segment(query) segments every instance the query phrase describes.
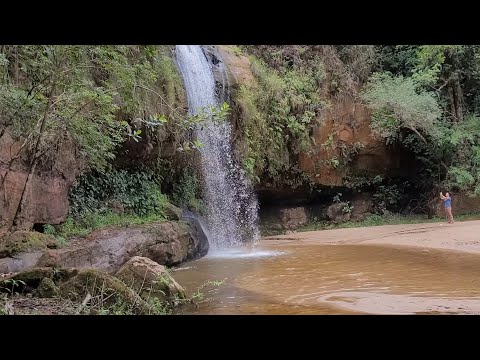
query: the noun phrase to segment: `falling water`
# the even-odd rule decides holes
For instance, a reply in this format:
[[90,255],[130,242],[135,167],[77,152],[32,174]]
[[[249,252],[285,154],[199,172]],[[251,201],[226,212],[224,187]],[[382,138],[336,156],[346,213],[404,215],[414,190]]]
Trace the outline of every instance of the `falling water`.
[[[207,223],[209,230],[209,240],[211,247],[215,250],[239,245],[243,243],[257,239],[259,235],[257,224],[257,199],[246,177],[245,172],[239,165],[234,156],[231,140],[231,124],[227,121],[219,123],[209,122],[200,126],[196,130],[196,136],[203,145],[200,149],[201,159],[201,165],[205,186],[205,201],[207,205]],[[185,86],[189,107],[189,113],[194,115],[213,106],[218,107],[225,89],[224,84],[220,84],[220,90],[216,85],[213,70],[213,64],[207,57],[201,45],[176,45],[176,58]]]

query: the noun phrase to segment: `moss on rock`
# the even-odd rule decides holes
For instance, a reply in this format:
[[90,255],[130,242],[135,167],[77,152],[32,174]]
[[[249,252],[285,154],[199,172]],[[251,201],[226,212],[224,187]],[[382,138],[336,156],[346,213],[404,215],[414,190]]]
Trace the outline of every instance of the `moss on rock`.
[[157,298],[164,302],[173,303],[178,299],[185,299],[186,297],[184,290],[168,272],[166,268],[150,259],[143,257],[135,256],[125,263],[115,276],[125,282],[145,299]]
[[48,249],[57,248],[58,244],[54,237],[42,233],[25,231],[18,231],[11,234],[2,240],[0,242],[0,257],[7,257],[15,255],[19,253],[33,251]]
[[165,214],[169,220],[175,220],[179,221],[182,216],[182,210],[176,206],[170,203],[165,203],[167,204],[163,205],[163,210]]
[[13,285],[16,287],[15,291],[20,292],[29,292],[38,288],[44,280],[46,278],[51,279],[54,284],[59,284],[66,281],[77,274],[79,270],[73,269],[57,269],[50,267],[40,267],[29,269],[8,277],[0,281],[0,290],[9,291]]
[[43,278],[38,287],[35,293],[36,296],[43,298],[49,298],[54,297],[59,295],[59,289],[51,278],[46,277],[44,278]]
[[151,307],[133,290],[120,280],[106,273],[92,269],[82,270],[74,277],[60,286],[60,295],[74,301],[81,301],[89,294],[93,297],[98,297],[103,306],[114,306],[119,305],[127,307],[128,310],[136,314],[148,314],[152,312]]

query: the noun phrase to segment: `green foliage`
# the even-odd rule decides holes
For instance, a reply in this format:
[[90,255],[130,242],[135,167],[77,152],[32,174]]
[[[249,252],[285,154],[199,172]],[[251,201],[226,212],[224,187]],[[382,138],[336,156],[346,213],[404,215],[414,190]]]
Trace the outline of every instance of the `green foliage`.
[[370,189],[383,182],[383,177],[379,175],[374,176],[366,172],[358,172],[358,173],[347,176],[344,180],[345,185],[351,188],[356,189],[361,189],[366,190]]
[[379,46],[378,53],[379,70],[390,72],[397,75],[411,76],[417,64],[417,53],[419,46],[417,45],[398,45],[394,46]]
[[200,181],[193,170],[186,168],[188,169],[184,169],[183,173],[179,181],[175,184],[174,189],[172,196],[172,201],[177,205],[185,207],[198,213],[202,213],[204,211],[205,207],[201,199],[202,197],[202,185]]
[[445,129],[439,138],[440,145],[446,153],[450,153],[450,159],[451,165],[448,170],[445,186],[450,188],[454,188],[468,192],[474,195],[480,195],[480,118],[475,116],[471,116],[460,123],[455,123],[449,128]]
[[378,186],[376,193],[373,194],[374,204],[374,209],[376,213],[381,215],[388,214],[392,210],[399,210],[395,207],[400,203],[401,197],[401,193],[399,187],[395,184],[390,185],[382,185]]
[[296,158],[300,152],[307,151],[312,145],[309,135],[310,127],[318,111],[325,106],[318,93],[318,83],[324,76],[322,62],[308,68],[294,69],[286,67],[279,69],[269,68],[262,60],[252,58],[252,70],[258,80],[258,84],[253,86],[242,86],[237,93],[236,99],[242,111],[242,117],[245,122],[244,129],[244,135],[247,148],[244,164],[245,169],[252,179],[258,182],[262,176],[266,176],[275,182],[288,184],[293,186],[300,181],[299,176],[300,172],[296,166]]
[[103,172],[117,153],[119,145],[128,140],[138,142],[144,139],[154,143],[169,141],[180,151],[196,149],[202,145],[190,137],[192,130],[196,125],[209,119],[220,121],[228,115],[229,107],[225,103],[220,109],[208,110],[195,116],[186,116],[184,106],[186,102],[181,80],[167,46],[128,46],[124,45],[84,46],[46,45],[20,46],[5,46],[0,47],[0,126],[5,127],[16,138],[25,139],[26,149],[30,150],[30,156],[47,166],[64,151],[63,144],[68,141],[72,141],[81,157],[85,159],[89,167]]
[[[116,120],[114,116],[119,107],[114,101],[115,91],[111,87],[95,85],[91,75],[91,51],[98,47],[74,46],[2,46],[2,55],[9,60],[8,73],[4,78],[0,88],[0,125],[11,127],[12,136],[27,138],[28,146],[32,152],[43,153],[42,160],[47,161],[55,156],[66,136],[71,138],[75,144],[91,165],[102,170],[109,159],[113,158],[114,147],[122,140],[126,122]],[[37,140],[40,147],[36,148]]]
[[69,196],[70,200],[70,213],[74,216],[80,216],[87,212],[105,212],[120,205],[124,208],[125,212],[141,216],[145,216],[154,214],[163,216],[163,205],[168,201],[166,196],[160,192],[160,181],[151,170],[145,169],[136,171],[116,170],[110,170],[102,174],[98,173],[87,173],[78,178],[76,185],[71,188]]
[[353,207],[349,201],[347,201],[342,209],[342,212],[346,214],[349,213],[351,213],[353,211],[354,205]]
[[60,245],[65,245],[68,243],[68,239],[75,237],[83,237],[88,235],[95,230],[110,227],[127,227],[133,225],[140,225],[149,223],[154,221],[165,220],[163,216],[158,215],[140,216],[132,214],[125,214],[123,215],[111,212],[100,213],[94,212],[90,212],[79,218],[74,218],[69,216],[63,224],[54,226],[54,230],[50,234],[55,236]]
[[431,134],[434,130],[436,123],[441,115],[441,110],[433,94],[419,89],[418,84],[411,78],[405,78],[401,76],[393,76],[387,73],[378,73],[373,75],[363,92],[362,97],[369,107],[373,110],[371,127],[373,132],[385,139],[387,143],[391,143],[399,139],[401,129],[408,129],[418,133]]
[[[411,215],[407,216],[391,213],[387,213],[382,215],[376,214],[372,214],[368,216],[363,220],[359,221],[350,221],[341,223],[321,222],[310,223],[298,229],[298,231],[304,231],[325,230],[341,228],[354,228],[376,226],[389,225],[408,224],[425,223],[444,222],[445,218],[437,218],[429,219],[422,215]],[[456,221],[471,220],[476,220],[480,219],[480,214],[469,214],[456,216]]]
[[[191,297],[191,301],[198,303],[205,302],[209,300],[205,296],[204,290],[209,287],[217,288],[225,284],[226,279],[225,279],[220,281],[214,280],[210,280],[205,282],[198,288],[196,290],[192,295]],[[211,289],[207,291],[211,291],[214,289]]]
[[336,158],[334,157],[327,160],[326,161],[327,166],[331,167],[331,168],[335,169],[340,165],[340,161]]
[[337,193],[333,198],[333,202],[335,203],[339,203],[343,201],[341,199],[342,193]]
[[10,296],[12,296],[15,294],[19,294],[15,291],[18,287],[22,286],[22,287],[26,286],[26,283],[22,280],[11,279],[7,279],[2,281],[2,285],[6,285],[5,286],[1,286],[0,289],[2,289],[9,292]]

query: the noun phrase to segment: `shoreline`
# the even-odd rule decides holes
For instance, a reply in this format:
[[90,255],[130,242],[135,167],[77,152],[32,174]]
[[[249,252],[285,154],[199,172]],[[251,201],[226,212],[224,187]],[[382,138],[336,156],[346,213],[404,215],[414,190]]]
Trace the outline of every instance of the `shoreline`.
[[347,228],[301,232],[285,235],[268,236],[261,239],[260,244],[277,245],[295,242],[300,242],[315,245],[373,245],[404,246],[428,249],[435,249],[451,251],[458,251],[476,254],[480,254],[480,220],[472,220],[468,221],[460,221],[450,225],[445,222],[371,226],[367,227]]

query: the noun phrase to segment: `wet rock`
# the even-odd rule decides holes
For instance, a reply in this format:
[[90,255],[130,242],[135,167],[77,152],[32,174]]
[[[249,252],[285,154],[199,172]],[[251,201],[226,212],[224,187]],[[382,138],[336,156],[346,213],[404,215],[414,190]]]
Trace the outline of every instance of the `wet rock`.
[[238,47],[233,46],[229,45],[217,45],[216,47],[218,50],[221,57],[224,62],[227,69],[227,73],[229,77],[230,83],[233,86],[250,85],[254,84],[255,80],[254,76],[251,69],[251,62],[248,56],[238,51]]
[[307,213],[304,207],[297,207],[293,208],[289,208],[280,210],[281,221],[284,228],[290,230],[294,230],[302,225],[306,224],[308,220]]
[[209,248],[209,244],[208,239],[204,231],[201,223],[199,219],[190,215],[189,217],[184,217],[182,220],[189,224],[193,242],[189,243],[189,249],[188,251],[189,255],[189,259],[193,259],[198,258],[204,256],[208,253]]
[[169,203],[168,203],[162,207],[165,214],[169,220],[180,220],[182,216],[182,210],[174,205]]
[[185,291],[174,279],[167,271],[165,267],[147,258],[136,256],[133,257],[119,269],[115,276],[120,279],[126,284],[140,294],[144,299],[153,298],[158,298],[164,301],[172,302],[176,298],[185,298]]

